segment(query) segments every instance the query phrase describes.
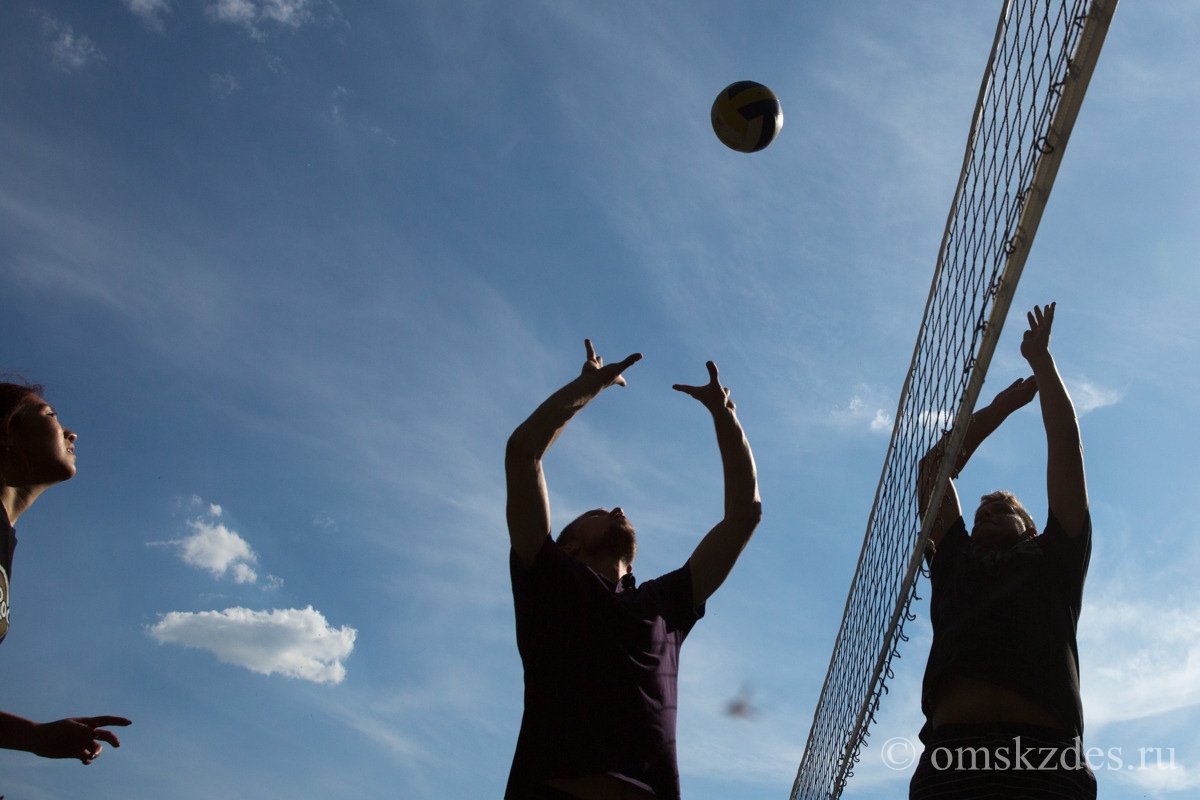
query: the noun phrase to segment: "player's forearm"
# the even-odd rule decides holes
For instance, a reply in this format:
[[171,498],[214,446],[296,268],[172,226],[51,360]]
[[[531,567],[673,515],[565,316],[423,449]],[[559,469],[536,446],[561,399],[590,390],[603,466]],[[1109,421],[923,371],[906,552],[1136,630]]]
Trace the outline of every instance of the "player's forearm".
[[1068,532],[1074,534],[1080,532],[1088,504],[1081,435],[1076,412],[1066,387],[1059,374],[1052,355],[1047,353],[1030,362],[1038,381],[1042,415],[1047,438],[1047,489],[1049,505]]
[[1080,433],[1075,409],[1066,387],[1058,371],[1052,355],[1048,352],[1042,356],[1030,362],[1038,383],[1042,416],[1049,444],[1078,449],[1080,441]]
[[0,712],[0,749],[32,751],[36,739],[37,723],[5,712]]
[[548,493],[542,466],[542,457],[570,421],[603,387],[599,379],[585,373],[551,395],[511,435],[506,448],[505,465],[507,492],[506,517],[511,541],[518,558],[527,566],[532,564],[543,541],[550,531],[551,520]]
[[508,459],[517,458],[539,460],[563,431],[570,420],[592,400],[604,388],[600,380],[592,375],[583,374],[564,386],[549,397],[513,432],[508,441]]
[[[998,396],[988,405],[975,411],[968,426],[957,458],[950,475],[952,479],[958,476],[980,444],[996,431],[1015,409]],[[919,513],[923,519],[928,508],[949,437],[947,433],[919,461],[917,480],[918,485]],[[941,517],[947,516],[947,505],[944,499]],[[958,509],[956,500],[951,507],[951,511]]]
[[991,434],[995,432],[1015,409],[1001,403],[994,399],[989,405],[975,411],[966,432],[952,476],[956,477],[961,471],[977,449]]
[[761,520],[761,502],[758,490],[756,467],[748,440],[732,409],[723,409],[714,416],[718,445],[723,465],[725,500],[724,512],[726,521],[748,528],[747,538]]

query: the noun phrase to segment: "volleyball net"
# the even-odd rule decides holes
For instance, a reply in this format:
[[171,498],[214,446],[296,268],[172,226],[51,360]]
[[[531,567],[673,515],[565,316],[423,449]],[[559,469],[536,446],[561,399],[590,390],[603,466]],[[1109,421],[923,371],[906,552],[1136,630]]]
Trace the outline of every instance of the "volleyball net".
[[839,798],[855,768],[886,689],[911,612],[931,520],[920,520],[916,487],[918,462],[943,435],[948,438],[928,508],[939,508],[1065,149],[1118,0],[1007,0],[1003,7],[975,109],[962,168],[941,245],[921,327],[896,412],[895,423],[839,631],[790,800]]

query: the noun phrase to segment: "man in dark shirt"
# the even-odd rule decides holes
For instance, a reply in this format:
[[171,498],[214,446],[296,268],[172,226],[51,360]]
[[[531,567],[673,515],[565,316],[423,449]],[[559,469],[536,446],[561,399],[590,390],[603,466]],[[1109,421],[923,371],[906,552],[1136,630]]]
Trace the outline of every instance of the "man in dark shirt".
[[[968,537],[955,486],[950,482],[930,532],[931,619],[935,633],[923,685],[922,708],[928,720],[920,735],[926,747],[910,784],[910,798],[1096,798],[1096,785],[1081,744],[1083,717],[1080,699],[1076,631],[1090,551],[1091,529],[1080,435],[1074,408],[1048,348],[1055,304],[1031,311],[1020,350],[1035,374],[1015,382],[974,415],[951,477],[956,477],[978,445],[1010,415],[1039,395],[1047,442],[1047,486],[1049,518],[1041,536],[1024,506],[1008,491],[983,496]],[[925,515],[942,457],[943,439],[921,462],[919,473],[920,511]]]
[[549,397],[511,434],[506,451],[507,519],[511,543],[510,568],[516,614],[517,640],[525,675],[525,709],[505,800],[680,798],[675,741],[678,656],[683,640],[704,611],[705,600],[723,583],[762,517],[753,455],[714,363],[708,362],[709,384],[672,387],[700,401],[712,414],[724,471],[724,518],[706,534],[683,567],[638,586],[631,571],[637,546],[635,530],[620,507],[594,510],[577,517],[552,541],[548,497],[541,459],[575,414],[609,385],[626,385],[622,373],[642,357],[639,353],[606,367],[586,340],[587,359],[579,376]]

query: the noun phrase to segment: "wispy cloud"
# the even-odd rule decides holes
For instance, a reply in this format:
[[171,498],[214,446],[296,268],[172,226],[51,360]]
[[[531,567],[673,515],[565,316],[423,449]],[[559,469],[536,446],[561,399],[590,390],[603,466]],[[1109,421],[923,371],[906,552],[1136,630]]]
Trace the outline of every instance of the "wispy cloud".
[[162,17],[171,12],[169,0],[125,0],[125,4],[132,13],[136,16],[148,27],[157,32],[163,32],[165,25]]
[[266,37],[259,25],[267,23],[295,29],[315,19],[317,7],[326,6],[336,15],[337,9],[334,4],[320,0],[217,0],[206,7],[206,14],[215,21],[241,26],[251,37],[260,40]]
[[1151,766],[1147,768],[1135,768],[1121,776],[1122,779],[1130,781],[1144,790],[1153,793],[1156,797],[1161,793],[1173,793],[1195,788],[1200,785],[1200,778],[1195,771],[1177,762],[1168,762],[1166,753],[1161,756],[1162,761],[1158,762],[1159,754],[1150,755]]
[[309,606],[303,609],[277,609],[269,611],[256,611],[239,607],[203,612],[171,612],[163,615],[157,623],[147,628],[147,633],[161,643],[171,643],[207,650],[223,662],[265,675],[278,674],[319,683],[339,684],[346,673],[343,662],[352,652],[357,634],[356,630],[347,626],[332,628],[321,613]]
[[103,62],[105,58],[93,41],[88,36],[77,36],[71,25],[60,21],[45,11],[35,10],[34,14],[41,19],[43,36],[49,44],[52,65],[57,69],[68,74],[81,69],[92,63]]
[[362,134],[381,138],[389,144],[396,145],[396,139],[390,135],[380,126],[361,113],[355,113],[351,118],[346,108],[348,101],[352,100],[353,92],[342,85],[337,85],[332,94],[332,101],[328,115],[329,120],[336,126]]
[[1081,416],[1099,408],[1114,405],[1122,399],[1123,393],[1119,391],[1105,388],[1093,383],[1085,378],[1070,382],[1069,389],[1077,411]]
[[875,403],[864,398],[856,393],[846,404],[834,409],[830,414],[832,422],[839,427],[847,427],[858,428],[865,427],[873,433],[888,433],[892,430],[894,423],[893,416]]
[[1085,603],[1080,631],[1080,649],[1105,654],[1102,659],[1080,658],[1085,672],[1082,681],[1089,723],[1100,724],[1138,719],[1200,705],[1200,604],[1193,603],[1183,606],[1118,601],[1099,604]]
[[209,83],[211,90],[221,99],[227,97],[237,91],[240,87],[238,80],[232,73],[215,74],[215,73],[210,76]]

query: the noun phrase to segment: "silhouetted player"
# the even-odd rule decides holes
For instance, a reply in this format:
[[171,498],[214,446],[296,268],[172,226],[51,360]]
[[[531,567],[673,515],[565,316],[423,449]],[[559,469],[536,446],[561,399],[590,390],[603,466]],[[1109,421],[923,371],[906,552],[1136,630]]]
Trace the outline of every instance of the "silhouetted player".
[[[928,719],[920,735],[926,747],[910,784],[910,798],[1057,798],[1096,798],[1096,784],[1081,747],[1083,717],[1080,697],[1076,629],[1090,554],[1091,530],[1081,440],[1074,408],[1048,348],[1056,305],[1032,310],[1020,349],[1034,376],[1014,382],[972,418],[952,477],[956,477],[978,445],[1012,413],[1039,395],[1047,442],[1048,521],[1040,536],[1029,513],[1010,492],[995,492],[982,497],[968,537],[956,490],[951,482],[929,536],[933,547],[929,557],[933,641],[923,684],[922,709]],[[921,512],[925,513],[942,456],[943,440],[922,459],[919,481]]]
[[507,518],[511,542],[510,567],[516,615],[517,642],[524,668],[524,714],[505,797],[509,800],[680,798],[676,748],[677,677],[680,647],[694,623],[703,615],[705,602],[726,578],[762,517],[752,453],[715,365],[708,361],[709,384],[672,387],[699,400],[713,416],[724,471],[725,517],[706,534],[683,567],[638,585],[630,571],[637,548],[634,529],[621,508],[591,510],[575,519],[553,541],[542,457],[570,420],[607,386],[626,384],[621,373],[641,358],[639,353],[606,367],[586,340],[587,359],[579,376],[549,397],[510,437],[506,451]]
[[[76,433],[61,426],[54,410],[40,396],[41,387],[0,382],[0,504],[4,510],[0,522],[0,642],[7,635],[9,624],[9,581],[16,538],[13,526],[21,514],[51,485],[70,479],[76,474],[75,451]],[[130,725],[129,719],[113,716],[69,718],[47,723],[38,723],[0,711],[0,748],[28,751],[47,758],[76,758],[88,765],[101,753],[103,741],[119,747],[118,737],[104,727]]]

